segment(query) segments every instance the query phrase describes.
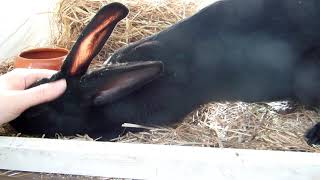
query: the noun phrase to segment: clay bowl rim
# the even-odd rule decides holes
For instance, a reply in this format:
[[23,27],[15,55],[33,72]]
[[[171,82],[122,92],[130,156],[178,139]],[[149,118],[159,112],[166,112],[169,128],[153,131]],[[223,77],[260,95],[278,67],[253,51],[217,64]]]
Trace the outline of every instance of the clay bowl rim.
[[[60,60],[62,58],[67,58],[65,57],[69,54],[69,50],[65,48],[60,48],[56,47],[58,48],[35,48],[23,51],[20,53],[19,54],[17,59],[16,57],[16,61],[22,61],[20,60],[27,61],[45,61]],[[41,52],[46,52],[44,51],[51,52],[49,51],[55,52],[59,51],[63,53],[65,53],[65,55],[49,58],[28,58],[23,56],[28,53]]]

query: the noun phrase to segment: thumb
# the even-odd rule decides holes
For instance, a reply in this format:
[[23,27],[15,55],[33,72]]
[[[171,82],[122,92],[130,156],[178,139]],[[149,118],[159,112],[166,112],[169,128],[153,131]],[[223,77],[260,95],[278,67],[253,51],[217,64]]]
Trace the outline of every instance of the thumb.
[[22,107],[23,111],[28,108],[39,104],[51,101],[57,98],[61,95],[62,95],[66,88],[66,79],[62,79],[57,81],[40,85],[23,91],[21,91],[23,97],[21,99],[20,103]]

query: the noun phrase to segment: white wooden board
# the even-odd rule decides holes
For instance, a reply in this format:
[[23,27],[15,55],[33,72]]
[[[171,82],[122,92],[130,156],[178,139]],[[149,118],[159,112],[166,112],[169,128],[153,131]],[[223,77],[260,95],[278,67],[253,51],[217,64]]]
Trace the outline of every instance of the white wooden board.
[[57,35],[57,28],[53,20],[53,13],[59,0],[8,0],[4,1],[1,1],[0,12],[0,21],[2,25],[0,33],[0,62],[7,59],[7,58],[11,58],[17,55],[22,51],[31,48],[40,46],[44,47],[48,46],[50,39]]
[[288,152],[266,151],[210,148],[157,145],[133,144],[102,142],[94,142],[70,140],[62,140],[30,138],[0,137],[0,169],[39,172],[111,177],[142,179],[191,179],[202,180],[206,179],[233,180],[248,180],[252,179],[265,180],[320,180],[320,154],[312,153]]

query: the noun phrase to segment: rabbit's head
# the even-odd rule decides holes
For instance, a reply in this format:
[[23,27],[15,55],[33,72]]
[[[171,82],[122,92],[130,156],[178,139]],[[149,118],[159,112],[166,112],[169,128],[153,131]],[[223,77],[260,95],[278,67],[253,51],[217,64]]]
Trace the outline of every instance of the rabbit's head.
[[72,48],[65,61],[60,71],[49,79],[43,79],[35,83],[31,87],[65,78],[67,82],[67,88],[64,94],[60,97],[53,101],[32,107],[27,110],[16,119],[10,123],[17,131],[29,134],[46,134],[50,136],[56,133],[62,133],[66,135],[80,133],[90,133],[98,123],[92,123],[98,119],[94,116],[90,116],[90,112],[109,104],[141,87],[154,79],[160,75],[163,67],[161,62],[152,62],[148,61],[140,62],[133,62],[123,65],[111,66],[105,67],[87,74],[87,70],[92,60],[99,52],[115,27],[118,22],[128,14],[128,9],[123,5],[119,3],[112,3],[100,9],[83,31]]

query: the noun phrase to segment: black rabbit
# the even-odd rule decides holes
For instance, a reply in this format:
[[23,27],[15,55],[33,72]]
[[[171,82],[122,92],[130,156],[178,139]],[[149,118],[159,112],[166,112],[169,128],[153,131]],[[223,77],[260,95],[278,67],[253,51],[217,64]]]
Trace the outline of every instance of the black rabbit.
[[[19,131],[30,134],[47,134],[62,133],[66,135],[78,133],[87,133],[92,136],[114,137],[122,131],[121,124],[126,122],[147,125],[170,125],[178,122],[188,113],[200,105],[209,101],[228,100],[239,100],[249,102],[283,100],[297,100],[305,104],[318,104],[319,98],[317,91],[319,84],[318,62],[320,33],[320,24],[317,20],[320,16],[320,2],[313,0],[302,1],[298,0],[223,0],[209,6],[193,16],[155,35],[132,44],[118,51],[109,59],[113,62],[128,62],[145,61],[146,64],[135,63],[136,66],[113,67],[83,76],[92,58],[99,50],[106,38],[111,32],[110,28],[97,34],[90,44],[90,35],[99,32],[94,30],[99,27],[96,17],[88,26],[73,48],[61,71],[49,80],[44,80],[37,84],[67,77],[68,87],[67,91],[60,99],[29,109],[16,120],[11,123]],[[112,19],[120,20],[128,11],[122,6],[117,4],[106,7],[97,14],[111,14]],[[165,70],[160,78],[162,68],[161,63],[148,61],[163,61]],[[108,26],[114,27],[115,21]],[[152,83],[144,83],[144,79]],[[320,133],[312,133],[313,137]],[[319,143],[319,135],[318,140],[311,142]],[[103,90],[111,88],[110,92]]]
[[49,79],[43,79],[31,86],[32,87],[48,82],[51,82],[63,78],[67,80],[67,88],[65,93],[59,98],[51,102],[42,104],[31,108],[27,110],[20,116],[10,123],[17,131],[27,134],[45,134],[50,137],[55,135],[55,133],[61,133],[65,135],[71,135],[87,133],[93,136],[115,137],[122,132],[121,126],[122,122],[112,119],[105,115],[104,109],[111,108],[110,110],[119,113],[118,106],[112,106],[112,102],[140,88],[161,75],[163,67],[161,62],[134,62],[124,65],[107,67],[85,74],[91,61],[94,57],[101,49],[113,30],[117,23],[128,14],[128,10],[124,5],[117,3],[112,3],[102,8],[85,28],[67,57],[60,71]]
[[[177,122],[196,107],[210,101],[244,101],[249,102],[287,100],[296,101],[308,105],[318,105],[320,98],[320,20],[320,0],[222,0],[207,7],[190,17],[157,34],[131,44],[117,51],[107,62],[158,61],[163,62],[165,69],[163,76],[129,95],[115,102],[103,111],[107,117],[121,122],[125,121],[147,125],[169,125]],[[308,142],[320,144],[320,124],[307,134]],[[119,107],[114,109],[109,107]]]

